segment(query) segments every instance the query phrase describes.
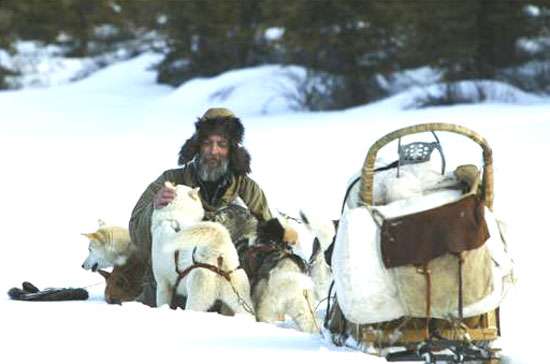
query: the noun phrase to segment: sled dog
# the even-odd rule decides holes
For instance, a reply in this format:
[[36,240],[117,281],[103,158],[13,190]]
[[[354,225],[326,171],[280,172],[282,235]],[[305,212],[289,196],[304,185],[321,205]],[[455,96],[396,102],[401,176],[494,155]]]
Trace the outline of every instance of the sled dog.
[[244,242],[244,243],[249,245],[253,243],[256,238],[258,221],[250,212],[247,208],[237,204],[231,204],[215,211],[213,215],[209,220],[222,224],[229,232],[234,245],[239,246]]
[[314,315],[313,298],[313,284],[310,277],[306,274],[307,268],[306,264],[298,255],[294,254],[289,246],[284,240],[284,229],[279,219],[273,219],[259,225],[257,237],[254,244],[239,250],[242,265],[245,269],[251,281],[252,298],[256,314],[257,321],[268,322],[275,322],[282,316],[289,315],[296,324],[300,330],[307,332],[317,332],[319,328]]
[[[244,270],[239,269],[239,259],[228,230],[222,225],[216,222],[203,222],[204,210],[197,190],[183,185],[177,185],[176,190],[176,197],[170,204],[153,212],[151,225],[152,237],[152,248],[151,255],[153,272],[157,285],[156,298],[158,307],[171,302],[176,293],[186,297],[185,308],[198,311],[207,311],[218,300],[222,301],[235,313],[241,313],[252,307],[250,296],[250,285]],[[188,275],[180,274],[188,269]],[[206,266],[215,268],[209,270]]]
[[142,284],[144,272],[143,268],[145,265],[136,254],[133,254],[124,265],[116,265],[111,272],[100,269],[96,270],[105,280],[104,298],[107,303],[112,304],[122,304],[123,302],[134,301],[139,296],[142,291]]
[[89,240],[89,247],[88,245],[89,254],[83,263],[82,268],[96,272],[99,269],[103,269],[111,267],[124,265],[128,259],[133,253],[135,249],[130,239],[128,229],[116,226],[109,226],[99,219],[99,227],[94,233],[83,233]]
[[309,274],[313,281],[316,301],[319,302],[327,297],[329,288],[332,281],[332,271],[330,266],[330,262],[326,259],[327,254],[326,252],[333,243],[336,232],[337,222],[327,220],[323,221],[301,211],[300,216],[305,225],[315,238],[311,255],[309,261]]

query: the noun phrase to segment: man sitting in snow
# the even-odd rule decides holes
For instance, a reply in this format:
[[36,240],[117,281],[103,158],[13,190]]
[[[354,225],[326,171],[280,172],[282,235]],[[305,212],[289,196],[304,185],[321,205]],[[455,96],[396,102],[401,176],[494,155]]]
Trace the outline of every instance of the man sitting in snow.
[[151,268],[150,254],[151,248],[151,218],[153,210],[164,207],[174,199],[175,191],[163,185],[166,180],[176,184],[182,184],[192,187],[200,187],[199,193],[206,212],[206,220],[219,209],[233,203],[244,205],[260,221],[267,221],[272,217],[263,190],[247,175],[250,171],[250,155],[241,144],[244,134],[244,128],[241,122],[230,110],[223,108],[211,108],[195,123],[196,131],[192,137],[187,140],[180,150],[178,163],[184,167],[166,171],[147,187],[134,208],[129,225],[131,238],[138,249],[139,259],[143,260],[145,267],[142,293],[138,300],[150,306],[155,306],[155,283]]

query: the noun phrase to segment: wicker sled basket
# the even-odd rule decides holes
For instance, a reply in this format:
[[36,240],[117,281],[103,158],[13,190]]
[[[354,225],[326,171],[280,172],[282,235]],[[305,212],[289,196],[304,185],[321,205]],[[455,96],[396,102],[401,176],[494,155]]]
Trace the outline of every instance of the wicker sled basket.
[[[433,319],[404,317],[396,320],[372,324],[356,324],[346,319],[336,299],[335,303],[327,314],[326,328],[331,332],[333,341],[338,345],[342,345],[349,336],[353,337],[355,341],[366,346],[385,347],[398,345],[412,348],[417,344],[433,338],[432,333],[436,330],[439,337],[449,340],[467,340],[471,342],[484,345],[496,339],[500,334],[498,309],[477,316],[451,321],[440,319]],[[459,134],[467,137],[475,142],[481,147],[483,156],[483,169],[482,176],[478,183],[470,193],[476,196],[483,205],[492,210],[493,198],[493,173],[492,152],[485,139],[473,131],[462,126],[442,123],[429,123],[403,128],[390,133],[381,138],[373,144],[369,150],[361,171],[360,198],[363,204],[368,207],[373,205],[374,197],[373,193],[374,165],[378,151],[390,142],[407,135],[424,132],[441,131]]]

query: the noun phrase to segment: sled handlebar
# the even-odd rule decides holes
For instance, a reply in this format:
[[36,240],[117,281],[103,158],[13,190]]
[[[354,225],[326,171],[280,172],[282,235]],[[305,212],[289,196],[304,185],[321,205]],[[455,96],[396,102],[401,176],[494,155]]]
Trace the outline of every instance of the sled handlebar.
[[442,131],[451,132],[465,136],[477,143],[482,148],[483,154],[483,176],[481,184],[481,195],[487,207],[492,208],[494,193],[493,187],[494,181],[492,155],[492,151],[485,139],[477,133],[465,127],[459,125],[444,123],[425,123],[411,126],[396,130],[384,136],[378,140],[371,146],[369,150],[361,171],[360,196],[362,202],[367,205],[373,205],[373,193],[374,167],[377,154],[380,149],[392,141],[404,136],[423,132],[438,131]]

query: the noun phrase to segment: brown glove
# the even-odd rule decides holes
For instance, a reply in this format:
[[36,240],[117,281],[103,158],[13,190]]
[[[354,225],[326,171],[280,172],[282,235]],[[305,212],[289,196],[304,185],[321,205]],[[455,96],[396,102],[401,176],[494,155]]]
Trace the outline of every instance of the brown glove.
[[79,300],[88,300],[88,292],[82,288],[48,288],[41,290],[29,282],[23,282],[22,289],[15,287],[11,288],[8,292],[9,297],[14,300],[31,301],[56,301]]

